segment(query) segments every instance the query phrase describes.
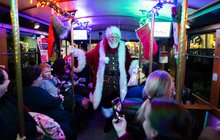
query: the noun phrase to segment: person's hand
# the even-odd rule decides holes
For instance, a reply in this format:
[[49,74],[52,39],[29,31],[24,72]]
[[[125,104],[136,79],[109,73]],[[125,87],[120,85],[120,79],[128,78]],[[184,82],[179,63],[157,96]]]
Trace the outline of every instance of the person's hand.
[[82,101],[82,106],[87,109],[89,105],[90,102],[88,101],[90,100],[84,97]]
[[49,77],[51,79],[53,79],[54,78],[52,74],[50,74]]
[[88,86],[89,88],[93,88],[93,84],[91,83],[89,83]]
[[220,134],[220,121],[218,121],[216,125],[215,130],[219,132]]
[[26,140],[26,137],[25,136],[21,137],[19,136],[21,135],[17,134],[16,140]]
[[65,73],[70,73],[71,71],[69,69],[65,69]]
[[59,94],[59,96],[62,100],[63,102],[64,100],[64,96],[61,94]]
[[44,137],[45,133],[42,128],[41,128],[38,126],[36,126],[37,130],[37,139],[42,139]]
[[59,88],[55,88],[57,89],[57,93],[60,93],[60,89]]
[[92,104],[93,103],[94,97],[92,92],[90,92],[89,96],[89,100]]
[[78,77],[75,73],[74,75],[74,80],[77,79],[78,79]]
[[116,123],[116,119],[114,118],[112,121],[114,127],[118,136],[119,137],[120,137],[127,133],[126,131],[127,125],[126,119],[123,117],[121,117],[119,121],[119,122]]

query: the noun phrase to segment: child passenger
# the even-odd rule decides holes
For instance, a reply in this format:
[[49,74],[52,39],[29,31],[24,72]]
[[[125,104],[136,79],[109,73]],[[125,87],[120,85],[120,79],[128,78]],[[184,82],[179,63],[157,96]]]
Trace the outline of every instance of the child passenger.
[[[57,97],[62,99],[62,100],[64,99],[63,95],[59,94],[60,92],[60,90],[56,87],[57,81],[53,76],[51,73],[51,66],[47,63],[42,63],[38,66],[41,68],[42,80],[38,80],[40,81],[34,83],[34,86],[37,86],[42,88],[52,95],[53,97]],[[59,106],[62,108],[63,110],[63,106]]]

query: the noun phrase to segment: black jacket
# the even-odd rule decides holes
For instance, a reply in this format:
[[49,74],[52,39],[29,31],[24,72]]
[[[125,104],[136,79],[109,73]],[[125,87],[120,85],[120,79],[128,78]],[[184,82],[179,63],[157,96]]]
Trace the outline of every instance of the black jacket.
[[[19,128],[18,121],[18,108],[16,100],[13,96],[8,93],[5,93],[0,99],[0,140],[15,140],[18,133]],[[37,134],[36,123],[34,119],[29,115],[29,113],[24,110],[25,131],[25,135],[27,139],[34,139]]]

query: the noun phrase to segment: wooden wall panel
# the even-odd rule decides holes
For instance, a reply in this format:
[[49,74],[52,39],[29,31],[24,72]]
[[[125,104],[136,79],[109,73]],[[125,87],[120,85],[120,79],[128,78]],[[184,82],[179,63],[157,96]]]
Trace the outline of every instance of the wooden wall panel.
[[219,106],[218,105],[219,100],[220,84],[220,29],[216,30],[216,39],[215,56],[213,70],[212,82],[211,89],[210,103],[215,107]]
[[0,28],[0,65],[4,65],[6,68],[7,70],[8,68],[8,63],[7,48],[7,36],[6,29]]

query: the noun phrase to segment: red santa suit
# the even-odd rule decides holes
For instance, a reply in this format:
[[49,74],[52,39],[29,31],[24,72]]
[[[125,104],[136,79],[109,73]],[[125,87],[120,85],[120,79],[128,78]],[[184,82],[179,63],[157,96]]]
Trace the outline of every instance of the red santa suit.
[[[93,105],[94,109],[97,109],[101,101],[102,97],[103,86],[104,78],[105,67],[107,63],[108,59],[107,57],[106,59],[106,51],[109,46],[106,38],[103,39],[103,40],[99,42],[95,48],[90,51],[86,53],[82,50],[77,49],[77,53],[73,54],[77,57],[78,63],[78,67],[74,68],[74,72],[79,72],[84,68],[86,64],[92,66],[94,71],[93,86]],[[119,77],[120,95],[121,101],[123,101],[127,93],[127,83],[128,73],[131,74],[132,70],[136,67],[137,63],[137,61],[132,61],[131,57],[127,48],[125,45],[125,42],[120,40],[119,45],[117,49],[119,66],[120,78]]]

